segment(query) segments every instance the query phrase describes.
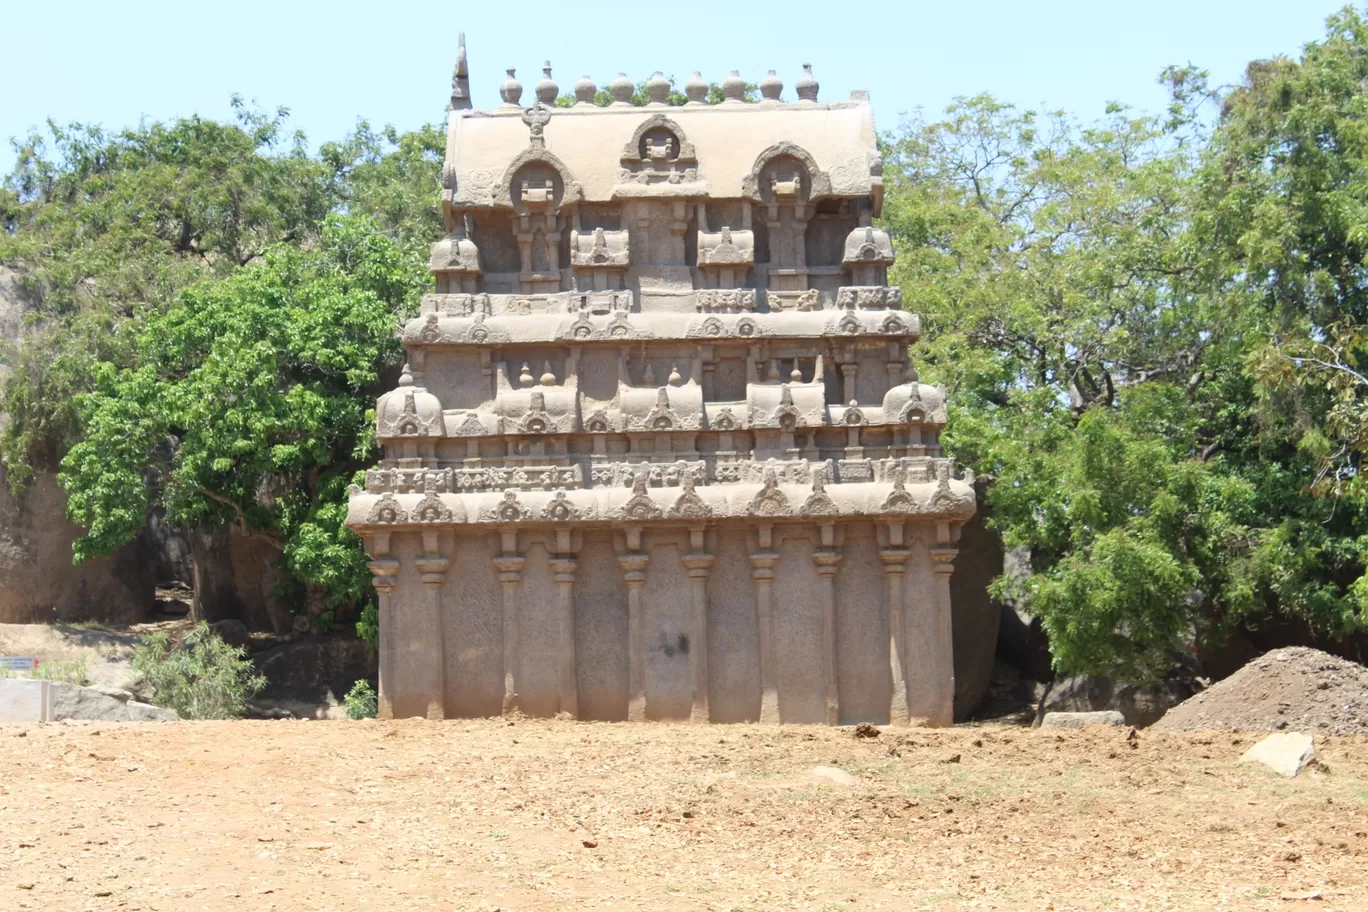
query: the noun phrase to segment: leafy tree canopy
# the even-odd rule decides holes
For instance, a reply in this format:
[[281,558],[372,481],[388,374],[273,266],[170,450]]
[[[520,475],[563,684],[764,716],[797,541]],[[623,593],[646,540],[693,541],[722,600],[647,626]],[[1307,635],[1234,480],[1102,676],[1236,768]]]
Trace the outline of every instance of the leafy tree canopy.
[[427,279],[422,269],[366,217],[334,217],[325,223],[317,248],[278,245],[221,282],[205,281],[186,288],[166,310],[148,314],[141,323],[136,358],[131,367],[102,362],[94,366],[95,388],[76,403],[85,433],[64,458],[60,480],[69,497],[69,517],[90,529],[75,545],[77,559],[107,553],[135,537],[153,506],[164,508],[169,523],[188,528],[226,523],[281,547],[291,574],[320,593],[329,608],[360,599],[369,580],[356,538],[344,529],[346,489],[356,470],[374,458],[373,411],[366,400],[377,388],[379,367],[399,357],[395,320],[414,304]]
[[390,129],[376,133],[364,121],[344,142],[326,145],[320,156],[309,156],[301,134],[286,132],[287,109],[264,115],[234,100],[237,123],[223,124],[194,117],[111,133],[90,125],[53,125],[16,143],[19,160],[0,191],[0,264],[15,269],[37,303],[22,345],[5,354],[12,369],[0,402],[9,419],[0,435],[0,451],[11,486],[22,490],[35,462],[53,464],[80,429],[75,397],[92,387],[91,366],[98,363],[132,364],[143,313],[164,309],[187,285],[207,279],[220,279],[257,260],[275,244],[314,245],[330,211],[368,213],[416,259],[441,226],[436,193],[443,141],[435,126],[402,135]]
[[[1212,129],[1200,108],[1210,96],[1200,71],[1174,69],[1165,74],[1174,102],[1165,115],[1146,118],[1115,105],[1095,124],[1019,110],[985,97],[961,100],[940,122],[911,121],[886,142],[887,224],[901,242],[895,277],[924,318],[926,333],[918,355],[925,372],[950,386],[952,409],[946,444],[958,458],[996,479],[988,498],[1005,542],[1030,549],[1033,571],[1019,586],[1046,627],[1057,668],[1144,680],[1162,676],[1179,652],[1222,637],[1231,627],[1279,615],[1294,618],[1322,636],[1345,636],[1368,628],[1368,529],[1361,499],[1316,497],[1309,487],[1324,453],[1324,397],[1279,389],[1265,369],[1269,336],[1280,325],[1292,338],[1313,338],[1305,313],[1290,322],[1266,281],[1286,272],[1286,262],[1251,271],[1248,230],[1259,204],[1222,195],[1230,144],[1243,127],[1238,89]],[[1339,315],[1351,312],[1350,296],[1332,291],[1317,307]],[[1270,158],[1243,151],[1266,178]],[[1288,210],[1270,220],[1282,229],[1300,217]]]

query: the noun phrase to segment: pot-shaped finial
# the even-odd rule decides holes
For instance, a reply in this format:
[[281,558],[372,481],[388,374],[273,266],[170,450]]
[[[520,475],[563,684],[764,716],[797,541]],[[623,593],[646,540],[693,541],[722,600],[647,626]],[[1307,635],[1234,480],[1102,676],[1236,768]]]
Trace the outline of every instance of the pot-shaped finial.
[[609,91],[615,105],[631,105],[634,89],[634,85],[625,73],[620,73],[616,79],[609,85]]
[[816,102],[820,85],[813,75],[811,64],[805,63],[803,67],[803,73],[797,82],[795,88],[800,101]]
[[695,71],[685,86],[685,93],[690,104],[706,103],[709,89],[708,83],[703,79],[700,71]]
[[663,75],[662,71],[656,71],[646,83],[645,88],[652,105],[666,105],[670,90],[670,83]]
[[777,75],[775,70],[769,70],[767,75],[760,81],[759,86],[763,99],[777,101],[779,100],[783,89],[783,82]]
[[506,105],[519,106],[523,88],[521,83],[516,78],[516,68],[507,68],[507,77],[501,85],[499,91],[502,99]]
[[747,83],[740,76],[738,70],[732,70],[730,74],[723,82],[722,86],[725,102],[743,102]]
[[549,106],[554,105],[559,92],[559,87],[552,77],[552,70],[550,62],[546,61],[543,68],[543,78],[536,84],[535,93],[538,101]]
[[575,83],[574,92],[576,100],[575,104],[593,104],[597,91],[597,85],[588,75],[583,76]]

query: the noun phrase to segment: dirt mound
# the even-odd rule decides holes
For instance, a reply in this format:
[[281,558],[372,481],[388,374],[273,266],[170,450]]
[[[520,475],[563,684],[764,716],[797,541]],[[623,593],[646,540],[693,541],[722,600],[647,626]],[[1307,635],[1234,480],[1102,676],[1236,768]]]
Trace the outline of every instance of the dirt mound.
[[1252,731],[1296,730],[1311,733],[1368,733],[1368,668],[1305,646],[1274,650],[1254,660],[1233,675],[1175,707],[1152,727],[1158,731],[1197,731],[1221,729]]

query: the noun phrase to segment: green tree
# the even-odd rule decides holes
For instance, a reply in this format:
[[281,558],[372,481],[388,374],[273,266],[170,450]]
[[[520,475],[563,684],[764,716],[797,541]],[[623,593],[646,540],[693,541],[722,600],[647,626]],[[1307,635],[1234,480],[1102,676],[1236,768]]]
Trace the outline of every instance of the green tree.
[[85,433],[64,458],[59,480],[69,496],[68,516],[90,530],[74,544],[78,560],[112,551],[138,534],[154,506],[163,508],[168,522],[185,527],[227,524],[281,548],[289,571],[329,608],[357,601],[370,583],[359,541],[344,528],[347,484],[374,455],[373,410],[367,401],[377,390],[380,370],[398,359],[397,319],[411,312],[427,280],[421,265],[363,215],[329,218],[314,249],[280,244],[225,279],[190,285],[167,310],[148,313],[139,324],[135,363],[94,365],[95,388],[75,403]]
[[1364,629],[1366,618],[1356,596],[1365,568],[1365,518],[1359,506],[1333,505],[1304,489],[1314,472],[1306,441],[1289,438],[1288,422],[1268,420],[1282,406],[1257,369],[1269,312],[1241,283],[1240,268],[1211,241],[1209,132],[1198,108],[1209,96],[1200,72],[1170,70],[1174,106],[1161,117],[1139,117],[1116,105],[1097,123],[1081,125],[1062,115],[1026,113],[984,97],[960,101],[940,123],[912,122],[886,144],[887,222],[901,244],[894,276],[926,324],[917,355],[926,374],[950,386],[952,410],[946,444],[957,457],[996,480],[988,497],[1005,542],[1030,548],[1033,569],[1022,588],[1049,635],[1057,669],[1145,680],[1161,676],[1179,652],[1275,614],[1293,617],[1324,636],[1341,636]]
[[430,243],[445,233],[441,207],[441,170],[446,141],[445,125],[433,124],[402,134],[390,125],[377,132],[363,119],[352,133],[339,142],[324,143],[318,155],[333,175],[333,195],[336,205],[350,212],[369,215],[382,230],[418,259],[425,259]]
[[327,167],[307,154],[301,135],[286,133],[286,108],[269,115],[249,109],[236,98],[237,124],[222,124],[194,117],[111,133],[94,126],[53,124],[15,144],[19,160],[0,191],[0,264],[15,269],[39,305],[24,343],[6,356],[12,368],[0,404],[9,419],[0,433],[0,451],[12,486],[21,490],[31,475],[33,462],[51,463],[80,428],[73,406],[76,395],[90,387],[92,365],[103,362],[124,363],[135,347],[120,328],[142,307],[163,308],[184,286],[205,278],[227,276],[277,243],[310,241],[333,204]]
[[1318,493],[1360,503],[1365,496],[1361,461],[1368,448],[1368,221],[1368,101],[1362,87],[1368,79],[1368,20],[1350,7],[1328,19],[1326,38],[1307,45],[1300,60],[1282,57],[1251,63],[1244,81],[1227,95],[1204,177],[1203,238],[1218,252],[1212,264],[1241,306],[1258,315],[1267,344],[1252,354],[1264,387],[1263,418],[1286,442],[1322,460],[1314,483]]

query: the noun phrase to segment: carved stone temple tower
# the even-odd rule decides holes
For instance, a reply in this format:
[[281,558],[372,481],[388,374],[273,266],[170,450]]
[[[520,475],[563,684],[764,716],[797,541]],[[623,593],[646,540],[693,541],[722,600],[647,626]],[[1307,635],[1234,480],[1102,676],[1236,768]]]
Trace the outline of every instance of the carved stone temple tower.
[[744,80],[732,72],[715,104],[697,73],[684,88],[688,104],[669,105],[670,84],[658,73],[645,84],[650,104],[632,106],[633,84],[623,75],[609,86],[612,104],[595,106],[596,85],[586,77],[574,85],[575,105],[559,109],[549,64],[528,108],[511,69],[496,110],[472,111],[463,40],[453,88],[442,192],[447,236],[431,248],[436,288],[402,332],[409,359],[398,388],[378,400],[376,421],[386,457],[351,494],[348,525],[364,538],[380,602],[380,712],[383,717],[467,718],[511,712],[585,719],[950,724],[953,692],[950,586],[959,528],[974,511],[973,479],[957,479],[938,442],[946,419],[944,390],[919,383],[907,353],[920,325],[885,279],[894,255],[888,234],[875,226],[884,190],[867,94],[826,104],[807,66],[790,101],[773,72],[759,83],[764,99],[747,104]]

